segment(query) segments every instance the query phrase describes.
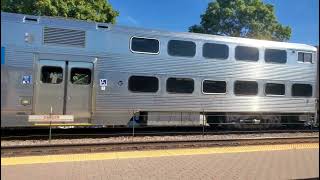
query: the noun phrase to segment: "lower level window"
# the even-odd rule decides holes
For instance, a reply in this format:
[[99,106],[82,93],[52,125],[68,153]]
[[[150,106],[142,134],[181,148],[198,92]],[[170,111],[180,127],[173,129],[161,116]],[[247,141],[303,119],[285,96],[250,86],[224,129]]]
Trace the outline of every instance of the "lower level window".
[[312,96],[312,85],[308,84],[293,84],[292,87],[292,96],[299,96],[308,97]]
[[226,93],[226,82],[224,81],[216,81],[208,80],[204,80],[203,83],[203,93]]
[[265,87],[265,91],[266,95],[284,95],[285,93],[285,86],[284,84],[272,83],[267,83]]
[[234,93],[237,95],[257,95],[258,93],[258,83],[254,81],[236,81],[234,85]]
[[129,79],[129,87],[128,87],[130,91],[135,92],[157,92],[159,87],[159,83],[158,78],[154,77],[146,76],[131,76]]
[[167,81],[166,86],[167,92],[174,93],[189,93],[189,94],[193,93],[194,89],[194,80],[189,78],[168,78]]

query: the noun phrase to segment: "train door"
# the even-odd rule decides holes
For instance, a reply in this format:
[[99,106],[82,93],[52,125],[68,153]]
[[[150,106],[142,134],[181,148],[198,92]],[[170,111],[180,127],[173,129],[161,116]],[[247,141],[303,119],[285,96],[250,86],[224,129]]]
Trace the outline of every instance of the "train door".
[[80,62],[69,62],[68,65],[68,78],[66,96],[66,114],[74,115],[75,118],[85,119],[89,119],[91,115],[91,111],[92,83],[92,73],[93,65],[92,63]]
[[53,114],[75,115],[74,116],[75,119],[84,119],[89,120],[91,116],[91,104],[92,87],[93,81],[92,83],[93,63],[67,61],[45,60],[39,60],[38,71],[36,79],[35,96],[35,105],[34,110],[35,114],[51,114],[51,110]]
[[41,60],[38,65],[37,76],[35,82],[35,106],[34,108],[35,114],[48,114],[52,111],[53,114],[63,114],[64,100],[65,78],[65,66],[66,62],[64,61]]

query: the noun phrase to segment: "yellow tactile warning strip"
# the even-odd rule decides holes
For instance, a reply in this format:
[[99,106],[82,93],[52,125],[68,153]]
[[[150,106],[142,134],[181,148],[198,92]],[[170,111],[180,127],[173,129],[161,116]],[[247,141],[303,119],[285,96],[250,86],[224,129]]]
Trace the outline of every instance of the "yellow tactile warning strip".
[[274,145],[254,145],[250,146],[216,147],[205,148],[189,149],[183,149],[161,150],[135,151],[121,152],[92,153],[77,154],[57,155],[33,156],[19,157],[15,157],[1,158],[1,166],[16,165],[28,164],[49,163],[67,162],[86,161],[102,160],[121,159],[138,158],[163,157],[173,156],[190,155],[200,155],[222,153],[239,153],[246,152],[269,151],[279,151],[283,150],[304,149],[312,149],[319,148],[319,143],[305,143],[303,144],[296,144]]

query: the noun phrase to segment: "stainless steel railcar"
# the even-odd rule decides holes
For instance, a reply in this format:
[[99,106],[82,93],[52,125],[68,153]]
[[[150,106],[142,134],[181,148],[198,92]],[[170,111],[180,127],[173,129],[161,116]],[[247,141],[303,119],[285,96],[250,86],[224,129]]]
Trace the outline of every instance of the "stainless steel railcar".
[[281,123],[293,120],[314,123],[313,118],[316,112],[316,75],[317,67],[316,48],[308,45],[189,33],[179,33],[126,27],[108,24],[58,18],[33,16],[1,12],[1,127],[34,126],[42,123],[30,122],[30,116],[54,114],[58,119],[70,114],[74,119],[73,125],[102,125],[106,126],[129,125],[133,121],[145,125],[192,125],[228,123],[234,124],[249,123]]

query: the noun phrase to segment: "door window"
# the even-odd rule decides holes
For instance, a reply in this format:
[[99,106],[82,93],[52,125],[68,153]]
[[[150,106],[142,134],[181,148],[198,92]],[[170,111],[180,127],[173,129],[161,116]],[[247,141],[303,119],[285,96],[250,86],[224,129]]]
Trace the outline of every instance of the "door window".
[[71,83],[74,84],[83,85],[87,85],[91,83],[91,71],[90,69],[82,68],[72,68],[71,71]]
[[41,80],[43,83],[56,84],[60,84],[63,80],[63,69],[61,67],[51,66],[43,66],[41,72]]

